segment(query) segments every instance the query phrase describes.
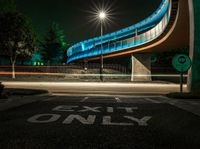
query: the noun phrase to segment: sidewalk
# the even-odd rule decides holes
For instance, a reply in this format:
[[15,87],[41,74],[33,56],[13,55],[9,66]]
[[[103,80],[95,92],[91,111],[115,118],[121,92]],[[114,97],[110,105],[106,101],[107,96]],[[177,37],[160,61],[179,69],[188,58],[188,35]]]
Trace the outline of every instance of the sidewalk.
[[[167,83],[150,83],[152,82],[146,83],[117,83],[97,82],[75,82],[77,83],[69,82],[62,82],[64,83],[58,82],[2,82],[5,86],[7,88],[16,88],[37,89],[42,89],[47,90],[51,93],[55,93],[84,94],[115,94],[119,95],[122,94],[126,95],[145,94],[149,94],[164,95],[173,92],[179,92],[180,88],[179,84]],[[184,85],[184,91],[187,91],[186,85]]]

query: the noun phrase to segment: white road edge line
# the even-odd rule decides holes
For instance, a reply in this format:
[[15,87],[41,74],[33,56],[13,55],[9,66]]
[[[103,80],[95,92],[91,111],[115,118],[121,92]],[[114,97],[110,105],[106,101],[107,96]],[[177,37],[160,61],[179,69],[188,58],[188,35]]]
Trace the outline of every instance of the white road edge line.
[[119,99],[121,98],[115,97],[115,100],[118,102],[116,103],[121,103],[123,102]]
[[45,101],[51,101],[57,98],[58,97],[49,97],[49,98],[42,100]]
[[160,104],[162,102],[155,100],[154,100],[150,98],[143,98],[148,101],[156,104]]
[[173,105],[174,105],[178,102],[174,99],[173,100],[165,96],[162,96],[159,98],[163,99],[163,102]]
[[89,97],[85,97],[79,102],[85,102],[88,98],[89,100]]

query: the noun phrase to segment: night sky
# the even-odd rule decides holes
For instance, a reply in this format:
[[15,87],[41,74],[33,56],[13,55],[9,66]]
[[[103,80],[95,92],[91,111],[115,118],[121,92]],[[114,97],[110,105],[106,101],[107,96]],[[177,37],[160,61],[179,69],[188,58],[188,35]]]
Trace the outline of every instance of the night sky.
[[[66,36],[66,40],[69,42],[75,43],[79,41],[87,39],[91,37],[98,36],[100,33],[100,28],[94,23],[89,22],[92,15],[89,11],[92,11],[94,7],[94,3],[100,5],[102,4],[103,0],[17,0],[17,6],[19,10],[31,18],[36,31],[42,35],[47,31],[53,21],[54,22],[59,23],[63,28],[65,32]],[[112,22],[103,30],[107,33],[121,29],[127,27],[136,23],[142,20],[146,17],[150,15],[154,12],[161,2],[161,0],[104,0],[104,3],[112,7]]]

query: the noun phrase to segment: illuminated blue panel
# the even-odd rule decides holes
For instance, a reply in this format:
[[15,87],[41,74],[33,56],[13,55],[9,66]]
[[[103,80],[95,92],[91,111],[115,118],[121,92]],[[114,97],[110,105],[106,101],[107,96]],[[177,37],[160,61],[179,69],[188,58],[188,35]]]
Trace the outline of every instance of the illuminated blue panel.
[[[105,54],[125,49],[143,44],[151,40],[157,36],[155,32],[156,35],[151,37],[139,37],[142,38],[146,38],[144,39],[138,39],[135,41],[131,41],[130,35],[133,38],[136,34],[136,29],[138,35],[142,34],[143,32],[147,32],[153,28],[154,28],[161,22],[163,18],[167,16],[167,20],[169,20],[168,12],[171,0],[163,0],[159,8],[149,17],[143,21],[137,24],[118,31],[110,34],[107,34],[101,37],[98,37],[87,40],[76,44],[68,49],[67,56],[68,54],[68,63],[72,61],[84,58],[100,55],[101,53],[100,54],[101,49],[97,46],[104,44],[104,45],[102,50],[104,55]],[[108,45],[110,41],[120,40],[121,38],[121,41]],[[124,41],[124,38],[128,38],[126,39]]]

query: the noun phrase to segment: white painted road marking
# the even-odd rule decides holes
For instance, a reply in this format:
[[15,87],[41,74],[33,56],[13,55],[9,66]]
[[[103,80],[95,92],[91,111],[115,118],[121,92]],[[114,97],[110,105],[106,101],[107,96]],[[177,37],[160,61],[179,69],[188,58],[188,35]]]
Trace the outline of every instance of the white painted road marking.
[[[64,120],[62,123],[64,124],[68,124],[68,125],[74,122],[75,121],[77,121],[84,125],[91,125],[95,124],[95,122],[101,124],[99,125],[118,126],[133,126],[135,122],[136,124],[137,122],[138,126],[145,126],[149,125],[146,123],[153,117],[147,116],[142,117],[144,118],[138,118],[131,116],[120,116],[125,120],[122,122],[115,122],[115,119],[111,116],[110,115],[100,116],[101,122],[99,123],[99,118],[97,118],[97,115],[88,115],[87,117],[79,115],[80,114],[69,114]],[[113,113],[118,110],[118,111],[126,113],[130,113],[129,114],[134,112],[134,110],[138,110],[138,107],[104,107],[106,108],[100,107],[78,106],[66,105],[65,105],[61,105],[52,109],[52,111],[67,112],[80,112],[78,113],[86,112],[90,112],[94,113],[105,112],[106,109],[107,113]],[[61,118],[62,115],[58,114],[50,114],[46,113],[48,114],[38,114],[31,117],[27,120],[28,122],[33,123],[51,123],[57,121]]]
[[[40,114],[36,115],[28,119],[27,121],[31,123],[48,123],[57,121],[61,116],[62,115],[54,114]],[[43,117],[47,117],[47,119],[40,119]]]
[[95,112],[96,113],[101,111],[97,110],[101,108],[102,107],[95,107],[83,106],[84,109],[79,111],[80,112]]
[[126,111],[128,113],[133,113],[133,110],[138,110],[138,107],[119,107],[116,109],[121,109]]
[[116,103],[121,103],[123,102],[119,99],[121,98],[115,97],[115,100],[118,102]]
[[143,98],[148,101],[156,104],[160,104],[162,102],[155,100],[154,100],[150,98]]
[[[136,124],[137,122],[138,126],[148,126],[148,124],[147,122],[153,117],[147,116],[146,116],[140,119],[132,116],[121,116],[125,119],[123,120],[130,120],[133,122],[113,122],[113,120],[111,116],[102,116],[102,121],[101,125],[118,126],[133,126],[135,122]],[[88,115],[87,118],[84,117],[80,115],[76,115],[72,114],[68,116],[67,117],[67,118],[61,123],[69,125],[75,120],[79,122],[84,125],[91,125],[95,124],[97,115]],[[61,115],[57,114],[37,114],[39,115],[35,115],[28,119],[27,121],[31,123],[40,123],[38,124],[46,123],[50,123],[58,121],[61,117]]]
[[134,113],[135,110],[138,110],[138,107],[114,107],[116,108],[112,107],[96,107],[86,106],[82,106],[66,105],[61,105],[59,106],[58,106],[52,109],[52,111],[67,112],[77,112],[81,113],[86,112],[92,112],[97,113],[107,111],[107,113],[114,113],[114,110],[117,111],[129,113]]
[[51,110],[54,111],[67,112],[74,112],[76,107],[77,108],[79,107],[77,106],[72,106],[64,105],[60,105],[62,106],[58,106]]
[[138,123],[139,126],[148,126],[147,121],[148,121],[153,117],[149,116],[146,116],[141,119],[136,118],[131,116],[123,116],[126,118]]
[[109,113],[113,113],[114,112],[114,108],[112,107],[107,107],[107,112]]
[[44,102],[48,101],[51,101],[56,99],[58,97],[52,97],[48,98],[42,101],[46,101]]
[[84,102],[89,99],[89,97],[85,97],[79,102]]
[[112,117],[110,116],[104,116],[103,118],[102,125],[106,125],[115,126],[130,126],[135,124],[131,123],[123,123],[125,122],[121,123],[123,122],[120,123],[112,122]]
[[63,122],[63,124],[70,124],[74,121],[72,120],[76,120],[80,122],[85,125],[90,125],[94,124],[96,117],[96,115],[90,115],[86,118],[83,117],[79,115],[69,115]]

